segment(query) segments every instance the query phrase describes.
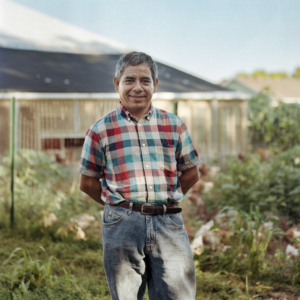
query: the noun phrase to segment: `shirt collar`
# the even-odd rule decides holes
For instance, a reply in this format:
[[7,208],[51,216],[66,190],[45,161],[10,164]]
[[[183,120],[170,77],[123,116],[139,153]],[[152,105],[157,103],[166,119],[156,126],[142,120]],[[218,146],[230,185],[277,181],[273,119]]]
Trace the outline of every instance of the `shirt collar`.
[[[118,111],[120,114],[122,116],[127,119],[131,119],[131,117],[133,117],[129,111],[122,105],[121,100],[119,103]],[[147,118],[145,119],[150,120],[152,113],[152,112],[154,108],[152,104],[152,102],[151,102],[149,110],[142,118]]]

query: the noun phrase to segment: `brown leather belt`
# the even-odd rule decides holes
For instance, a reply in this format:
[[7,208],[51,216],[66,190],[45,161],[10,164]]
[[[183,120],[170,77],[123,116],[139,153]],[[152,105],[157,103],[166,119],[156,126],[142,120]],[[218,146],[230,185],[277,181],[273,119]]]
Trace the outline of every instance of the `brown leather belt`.
[[[142,205],[140,204],[133,204],[132,209],[134,211],[141,212],[142,214],[149,215],[163,215],[164,211],[163,205],[153,204],[149,204],[147,203]],[[176,208],[174,204],[166,204],[166,214],[174,214],[178,213],[182,211],[182,208],[177,207]],[[130,207],[130,202],[126,202],[124,201],[116,205],[129,209]]]

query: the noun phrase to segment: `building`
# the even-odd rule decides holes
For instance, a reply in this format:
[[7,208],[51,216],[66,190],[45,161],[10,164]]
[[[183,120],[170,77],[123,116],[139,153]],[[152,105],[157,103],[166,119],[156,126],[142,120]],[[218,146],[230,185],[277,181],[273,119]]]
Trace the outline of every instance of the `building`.
[[273,100],[275,105],[276,105],[278,101],[282,101],[285,103],[300,103],[300,79],[292,78],[272,78],[250,77],[238,77],[221,83],[221,86],[233,90],[242,92],[248,94],[252,97],[256,95],[261,92],[265,92],[269,95],[271,100]]
[[[0,24],[0,156],[3,156],[4,152],[9,146],[9,120],[10,100],[13,96],[17,99],[16,136],[16,149],[27,148],[47,151],[58,159],[68,163],[78,160],[86,131],[89,126],[117,106],[119,99],[112,82],[116,62],[122,53],[129,52],[128,48],[118,43],[42,14],[7,0],[0,0],[2,5],[6,6],[6,20]],[[219,156],[238,154],[246,149],[246,128],[247,124],[246,103],[249,97],[243,93],[231,91],[223,87],[216,85],[157,61],[160,81],[153,101],[155,106],[173,113],[175,106],[179,116],[184,120],[190,130],[195,145],[202,159],[206,161]],[[14,20],[21,20],[20,24]]]

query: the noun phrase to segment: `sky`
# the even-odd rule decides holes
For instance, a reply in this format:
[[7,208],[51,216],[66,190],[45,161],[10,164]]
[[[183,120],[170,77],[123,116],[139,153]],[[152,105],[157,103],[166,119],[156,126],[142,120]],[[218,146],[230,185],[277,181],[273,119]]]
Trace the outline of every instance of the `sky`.
[[13,0],[15,2],[109,38],[118,41],[134,50],[146,52],[156,60],[215,83],[234,77],[237,73],[242,72],[250,73],[260,68],[270,72],[284,71],[290,73],[300,66],[300,0],[169,0],[62,0]]

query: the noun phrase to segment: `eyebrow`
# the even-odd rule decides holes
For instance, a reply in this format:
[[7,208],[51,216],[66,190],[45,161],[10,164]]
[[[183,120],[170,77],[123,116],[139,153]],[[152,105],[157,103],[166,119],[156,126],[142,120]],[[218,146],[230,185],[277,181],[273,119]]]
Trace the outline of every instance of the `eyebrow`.
[[[125,79],[135,79],[135,77],[130,76],[126,76]],[[150,80],[151,78],[152,77],[145,76],[143,77],[142,78],[142,79],[146,79]]]

